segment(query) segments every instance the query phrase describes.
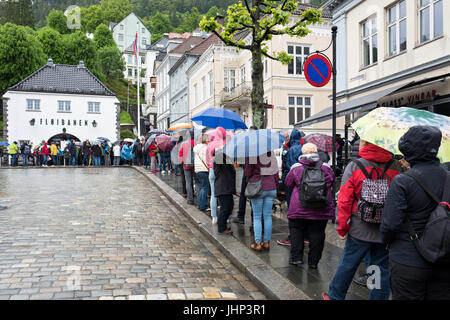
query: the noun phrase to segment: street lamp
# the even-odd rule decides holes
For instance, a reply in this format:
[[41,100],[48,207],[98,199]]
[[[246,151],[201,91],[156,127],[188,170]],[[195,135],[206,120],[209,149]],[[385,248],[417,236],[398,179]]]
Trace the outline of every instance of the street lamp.
[[96,127],[97,125],[97,123],[94,119],[92,123],[93,127]]
[[29,121],[29,122],[31,126],[34,126],[35,122],[35,118],[34,118]]

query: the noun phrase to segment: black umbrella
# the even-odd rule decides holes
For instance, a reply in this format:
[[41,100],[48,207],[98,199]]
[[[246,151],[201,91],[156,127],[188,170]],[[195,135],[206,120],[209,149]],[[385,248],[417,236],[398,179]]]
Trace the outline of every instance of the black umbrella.
[[165,134],[165,132],[161,130],[155,129],[154,130],[150,130],[150,131],[146,133],[146,137],[148,137],[154,134],[158,135],[163,134]]

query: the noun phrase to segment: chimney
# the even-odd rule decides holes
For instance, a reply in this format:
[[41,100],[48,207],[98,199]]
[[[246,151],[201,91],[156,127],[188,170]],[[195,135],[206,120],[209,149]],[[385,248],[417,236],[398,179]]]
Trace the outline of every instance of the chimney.
[[54,65],[53,61],[50,57],[47,62],[47,65],[51,67],[55,66]]
[[224,23],[224,21],[225,17],[219,14],[217,14],[215,18],[215,21],[221,25],[225,24]]
[[83,61],[80,61],[78,66],[76,67],[79,68],[85,68],[85,65]]

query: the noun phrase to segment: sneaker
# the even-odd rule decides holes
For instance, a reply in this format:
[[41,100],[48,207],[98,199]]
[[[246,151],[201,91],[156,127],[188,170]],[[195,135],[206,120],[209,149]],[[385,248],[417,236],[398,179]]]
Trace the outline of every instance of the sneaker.
[[299,266],[297,265],[302,265],[303,263],[303,261],[301,260],[296,260],[294,261],[290,259],[289,262],[289,264]]
[[367,286],[367,282],[368,278],[367,274],[362,276],[358,274],[355,274],[354,278],[353,276],[353,282],[361,286]]
[[188,199],[187,204],[192,205],[194,205],[194,201],[189,200]]
[[316,264],[308,264],[309,266],[309,268],[316,269],[318,268],[318,265]]
[[308,244],[311,242],[307,239],[304,239],[304,243]]
[[161,174],[164,175],[166,174],[166,171],[162,170],[164,171],[161,171]]
[[331,299],[328,294],[328,293],[325,292],[321,294],[321,299],[324,300],[331,300]]
[[212,217],[212,222],[213,226],[215,224],[217,224],[217,217]]
[[234,223],[245,224],[245,221],[242,219],[238,219],[240,218],[236,217],[234,218],[233,218],[232,222]]
[[291,241],[287,239],[283,240],[277,240],[277,244],[285,246],[289,246],[291,245]]

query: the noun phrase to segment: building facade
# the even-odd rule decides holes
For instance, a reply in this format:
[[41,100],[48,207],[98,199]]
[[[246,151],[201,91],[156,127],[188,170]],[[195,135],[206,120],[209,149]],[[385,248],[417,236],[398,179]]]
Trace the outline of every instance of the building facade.
[[[337,40],[337,76],[338,118],[344,119],[348,126],[356,117],[377,107],[412,107],[450,116],[450,24],[444,13],[450,12],[450,2],[442,0],[340,0],[330,0],[324,5],[333,11],[333,23],[338,27]],[[316,122],[329,118],[330,110],[316,116],[309,122]]]
[[84,65],[82,60],[78,66],[62,65],[54,64],[50,58],[47,64],[17,84],[11,87],[3,96],[4,137],[10,144],[14,141],[29,141],[34,145],[56,138],[64,140],[68,138],[80,141],[87,139],[94,140],[98,137],[105,137],[115,142],[120,136],[120,103],[115,94],[103,85]]

